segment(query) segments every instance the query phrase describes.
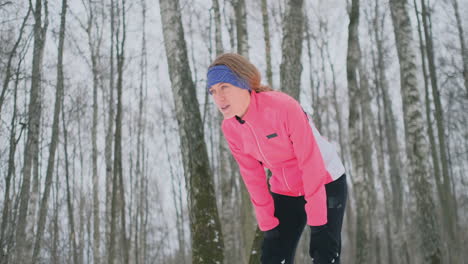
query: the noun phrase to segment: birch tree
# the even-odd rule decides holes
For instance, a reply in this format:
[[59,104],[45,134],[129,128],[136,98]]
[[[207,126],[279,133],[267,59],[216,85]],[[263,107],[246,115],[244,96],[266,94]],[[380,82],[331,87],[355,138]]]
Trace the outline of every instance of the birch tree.
[[374,199],[373,188],[372,149],[372,139],[369,130],[373,121],[371,115],[369,104],[370,97],[368,89],[367,77],[364,69],[362,65],[361,51],[359,39],[359,26],[360,0],[353,0],[351,7],[348,40],[347,67],[347,74],[349,101],[349,123],[350,153],[352,161],[351,175],[352,175],[356,204],[356,213],[357,217],[356,224],[356,263],[363,263],[371,261],[371,241],[372,227],[370,219],[372,215],[372,204]]
[[36,0],[36,4],[34,10],[34,45],[32,63],[32,68],[31,85],[28,110],[27,138],[24,152],[23,179],[20,194],[20,200],[18,220],[15,239],[16,243],[16,262],[21,263],[27,263],[30,255],[30,248],[31,234],[26,233],[28,209],[30,200],[31,177],[33,161],[36,160],[39,152],[39,133],[41,121],[41,88],[42,68],[43,56],[46,38],[46,34],[48,26],[48,0]]
[[[66,113],[64,110],[64,102],[62,101],[62,119],[63,141],[64,159],[65,169],[64,167],[66,190],[66,198],[68,218],[68,222],[70,230],[69,233],[69,243],[71,244],[72,256],[74,263],[78,263],[78,250],[76,241],[75,222],[74,215],[72,198],[72,194],[70,188],[70,171],[69,166],[68,143],[68,135],[66,123],[65,118]],[[62,100],[64,100],[63,96]]]
[[46,221],[46,217],[48,209],[48,202],[50,193],[50,189],[52,185],[52,179],[54,170],[55,156],[58,144],[59,126],[59,117],[61,109],[62,98],[64,93],[63,58],[63,51],[65,32],[65,28],[67,8],[67,0],[62,0],[61,20],[59,34],[58,56],[57,71],[57,84],[55,98],[54,114],[53,119],[51,141],[50,145],[46,176],[43,195],[40,205],[39,217],[38,221],[32,260],[32,264],[37,263],[42,242],[42,238]]
[[466,95],[468,98],[468,51],[466,47],[466,45],[464,31],[458,5],[458,0],[451,0],[455,17],[456,19],[458,34],[460,45],[462,58],[463,66],[463,74],[464,84],[466,91]]
[[266,57],[266,74],[268,83],[271,87],[273,85],[272,76],[271,54],[271,46],[270,33],[269,24],[268,5],[267,0],[261,0],[262,20],[263,29],[264,33],[265,51]]
[[101,14],[101,21],[98,20],[99,14],[97,14],[100,10],[102,13],[102,7],[98,7],[93,1],[89,0],[86,2],[82,1],[87,13],[87,19],[86,24],[82,24],[82,28],[85,30],[87,37],[91,65],[92,81],[92,85],[93,89],[92,94],[92,120],[91,137],[92,151],[91,155],[92,161],[92,174],[93,218],[93,262],[96,264],[100,264],[100,214],[99,191],[98,162],[97,136],[98,122],[98,89],[100,76],[99,69],[101,61],[101,46],[103,34],[103,25],[98,24],[103,21],[103,14]]
[[[14,173],[16,165],[15,160],[15,153],[17,149],[17,146],[22,136],[23,132],[26,128],[26,124],[19,121],[18,100],[18,92],[21,74],[22,74],[21,69],[26,54],[25,50],[27,50],[27,45],[26,45],[20,55],[14,75],[15,78],[13,92],[13,111],[10,124],[9,139],[8,164],[7,173],[5,179],[5,190],[2,213],[2,218],[0,236],[0,244],[1,248],[0,263],[3,264],[8,263],[12,258],[11,249],[13,245],[15,224],[15,218],[12,212],[15,212],[17,199],[12,199],[16,197],[14,187]],[[20,130],[18,136],[17,133],[18,125]]]
[[249,57],[248,39],[247,22],[247,15],[246,4],[245,0],[233,0],[236,20],[236,26],[237,48],[237,53],[238,53],[247,58]]
[[2,89],[0,93],[0,115],[1,117],[2,108],[5,98],[8,87],[12,76],[12,71],[11,73],[14,56],[15,57],[17,55],[17,51],[20,43],[23,39],[23,35],[25,30],[26,22],[28,21],[32,8],[30,4],[27,11],[27,12],[20,27],[20,29],[18,37],[11,51],[9,52],[8,57],[7,63],[5,67],[5,76],[3,82]]
[[303,0],[288,0],[284,20],[282,46],[282,61],[280,67],[280,82],[281,90],[285,92],[294,98],[299,101],[300,89],[300,78],[302,70],[301,56],[302,52],[303,28]]
[[191,228],[192,234],[192,263],[223,263],[223,240],[213,187],[213,179],[208,160],[208,155],[204,139],[201,123],[201,116],[189,65],[180,12],[179,1],[160,0],[160,11],[162,20],[164,41],[176,110],[176,116],[178,123],[184,172],[189,180]]
[[404,118],[406,151],[408,159],[408,173],[416,202],[417,212],[415,216],[421,236],[422,244],[418,246],[422,249],[423,262],[436,263],[442,263],[442,248],[437,218],[434,212],[434,200],[432,194],[432,190],[429,179],[430,175],[425,156],[428,151],[428,147],[425,141],[424,132],[425,131],[421,111],[421,101],[418,90],[418,82],[416,76],[416,56],[413,44],[413,34],[406,0],[390,0],[390,7],[391,12],[397,51],[400,65],[400,80],[401,92],[403,99],[403,112]]
[[[111,223],[109,260],[109,264],[114,263],[115,253],[115,239],[116,237],[120,238],[119,244],[124,263],[129,263],[129,251],[130,251],[126,228],[125,195],[123,176],[122,153],[122,121],[123,117],[122,104],[123,79],[125,58],[126,28],[126,0],[121,0],[120,5],[117,1],[116,9],[118,22],[115,34],[115,44],[117,63],[117,109],[115,120],[114,153],[114,159],[112,181]],[[120,229],[117,229],[118,217],[120,217]]]
[[434,47],[432,29],[431,15],[426,6],[425,0],[421,0],[422,14],[422,19],[424,31],[426,54],[428,61],[431,85],[432,96],[435,109],[435,116],[438,140],[439,158],[440,158],[442,173],[442,179],[438,180],[440,188],[439,192],[442,192],[441,198],[442,207],[444,214],[443,219],[450,238],[455,244],[455,228],[457,224],[457,218],[455,210],[451,179],[448,162],[446,141],[444,116],[441,99],[436,68]]

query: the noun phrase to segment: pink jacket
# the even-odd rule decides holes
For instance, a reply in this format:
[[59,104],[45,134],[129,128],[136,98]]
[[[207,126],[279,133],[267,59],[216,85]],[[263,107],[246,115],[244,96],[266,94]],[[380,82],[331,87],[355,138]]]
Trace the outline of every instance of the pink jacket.
[[339,178],[345,171],[340,159],[334,147],[322,137],[296,100],[284,93],[276,91],[257,93],[251,91],[251,100],[248,110],[242,118],[235,117],[223,120],[222,129],[231,151],[239,166],[241,175],[249,193],[254,207],[259,228],[263,231],[270,230],[278,225],[279,221],[274,215],[274,203],[268,189],[264,167],[271,169],[272,175],[269,181],[272,192],[290,196],[305,196],[306,204],[307,224],[313,226],[327,224],[327,212],[325,184]]

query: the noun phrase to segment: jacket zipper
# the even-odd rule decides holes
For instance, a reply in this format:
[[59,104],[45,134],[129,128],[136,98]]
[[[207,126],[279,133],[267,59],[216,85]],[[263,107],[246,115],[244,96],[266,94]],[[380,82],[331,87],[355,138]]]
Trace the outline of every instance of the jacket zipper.
[[258,148],[260,152],[266,163],[268,163],[268,165],[272,168],[273,166],[271,164],[266,158],[260,146],[257,136],[249,122],[248,122],[244,120],[245,122],[249,127],[251,131],[254,135]]
[[292,190],[289,185],[286,179],[286,177],[284,173],[284,168],[282,168],[282,172],[284,181],[285,181],[286,185],[290,192],[292,192]]
[[[244,120],[245,122],[249,127],[251,131],[254,135],[258,148],[260,153],[264,159],[267,164],[272,168],[273,167],[270,162],[266,159],[266,157],[263,152],[261,148],[256,134],[253,129],[253,128],[250,124],[250,123]],[[285,176],[284,172],[284,168],[282,168],[282,172],[283,178],[286,184],[286,185],[290,192],[293,192],[288,183]],[[298,194],[301,195],[301,193]]]

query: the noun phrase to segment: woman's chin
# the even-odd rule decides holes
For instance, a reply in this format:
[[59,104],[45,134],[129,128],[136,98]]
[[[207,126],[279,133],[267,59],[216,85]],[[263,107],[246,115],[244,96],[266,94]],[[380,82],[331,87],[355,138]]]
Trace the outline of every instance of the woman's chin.
[[224,119],[229,119],[234,117],[235,115],[229,111],[230,112],[222,112]]

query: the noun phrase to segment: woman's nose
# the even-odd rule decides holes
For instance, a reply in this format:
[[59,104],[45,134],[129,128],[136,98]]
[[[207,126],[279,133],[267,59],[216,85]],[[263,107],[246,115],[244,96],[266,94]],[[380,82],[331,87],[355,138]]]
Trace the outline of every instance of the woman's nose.
[[216,103],[217,102],[221,102],[225,100],[224,96],[219,94],[215,94],[214,96],[213,94],[213,97]]

